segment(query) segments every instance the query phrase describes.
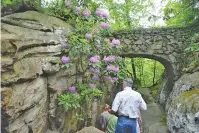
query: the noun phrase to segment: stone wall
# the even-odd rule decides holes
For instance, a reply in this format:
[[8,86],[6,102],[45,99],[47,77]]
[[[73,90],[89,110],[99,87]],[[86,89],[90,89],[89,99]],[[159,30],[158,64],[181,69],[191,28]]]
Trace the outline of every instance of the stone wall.
[[[85,126],[96,125],[97,118],[106,99],[111,98],[112,95],[101,98],[105,100],[98,100],[90,101],[84,105],[83,109],[72,111],[66,111],[60,106],[58,106],[56,99],[60,89],[68,88],[72,84],[76,82],[81,82],[84,77],[84,73],[75,66],[70,69],[61,69],[59,65],[61,63],[60,59],[62,47],[60,41],[66,38],[68,34],[72,31],[72,27],[70,25],[63,21],[54,17],[45,15],[34,11],[26,11],[28,12],[13,14],[8,16],[2,17],[1,34],[2,49],[1,66],[2,78],[1,82],[2,88],[1,92],[2,94],[2,109],[4,121],[2,129],[5,132],[6,127],[10,133],[44,133],[51,130],[57,131],[61,133],[67,133],[79,130],[80,129]],[[83,113],[84,121],[76,120],[74,117],[76,113]],[[110,88],[114,88],[109,85],[106,86]],[[112,93],[112,90],[108,91]]]

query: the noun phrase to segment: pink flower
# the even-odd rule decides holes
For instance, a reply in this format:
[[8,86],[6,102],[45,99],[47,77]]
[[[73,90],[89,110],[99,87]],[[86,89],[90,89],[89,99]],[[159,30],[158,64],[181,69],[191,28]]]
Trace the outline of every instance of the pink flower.
[[62,44],[63,49],[64,48],[68,48],[69,46],[69,44],[67,42],[63,41]]
[[117,39],[113,39],[111,43],[113,46],[119,46],[120,45],[120,41]]
[[76,93],[76,89],[75,86],[72,86],[68,88],[69,91],[74,93],[75,91]]
[[92,80],[96,81],[99,81],[100,80],[99,76],[94,76],[93,75]]
[[89,9],[87,7],[83,12],[83,16],[87,17],[90,16],[91,13]]
[[118,79],[117,77],[113,77],[112,79],[115,83]]
[[92,37],[92,35],[87,33],[86,32],[85,36],[87,39],[91,39]]
[[119,67],[118,66],[108,65],[106,68],[107,71],[111,71],[118,72],[119,71]]
[[96,29],[95,28],[92,32],[93,35],[97,34],[98,30]]
[[98,55],[91,57],[90,60],[91,63],[96,63],[100,62],[100,56],[96,56]]
[[91,66],[90,71],[91,72],[96,73],[100,73],[100,70],[97,68],[92,68]]
[[104,18],[108,18],[109,16],[109,12],[106,10],[104,10],[102,15]]
[[105,28],[106,29],[110,28],[110,25],[107,23],[102,22],[100,25],[101,28]]
[[107,18],[109,17],[109,12],[107,10],[101,9],[97,9],[95,13],[96,15],[97,16]]
[[90,89],[91,88],[95,88],[97,86],[94,84],[89,84]]
[[61,59],[62,63],[66,64],[70,62],[70,58],[65,56],[61,56],[63,57]]
[[103,59],[104,62],[114,62],[115,60],[115,56],[110,56],[106,57],[106,55]]
[[115,66],[113,70],[113,71],[118,72],[119,71],[119,67],[117,66]]
[[75,7],[74,9],[74,13],[77,14],[79,14],[81,9],[80,7]]

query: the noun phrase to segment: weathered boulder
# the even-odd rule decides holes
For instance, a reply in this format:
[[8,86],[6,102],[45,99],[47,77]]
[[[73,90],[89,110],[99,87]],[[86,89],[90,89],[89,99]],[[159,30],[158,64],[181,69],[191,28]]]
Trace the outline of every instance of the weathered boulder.
[[37,79],[24,83],[15,84],[11,86],[9,87],[11,88],[4,88],[3,96],[7,91],[9,91],[9,93],[7,92],[7,96],[2,100],[5,102],[3,102],[6,107],[6,111],[7,113],[10,117],[9,128],[8,128],[10,133],[16,132],[19,133],[23,133],[31,131],[35,133],[42,133],[46,131],[47,127],[47,113],[48,107],[47,86],[47,80],[46,78],[38,77]]
[[188,74],[184,74],[175,84],[172,92],[167,103],[166,110],[167,108],[167,123],[168,127],[171,132],[177,132],[181,133],[188,132],[199,132],[198,126],[199,126],[195,121],[194,119],[195,119],[194,115],[198,112],[199,108],[199,72],[194,72],[196,73]]
[[75,133],[103,133],[103,131],[100,131],[100,130],[96,128],[91,126],[92,127],[86,127],[81,130]]
[[[3,131],[7,129],[11,133],[26,133],[30,132],[37,133],[45,133],[50,126],[48,118],[49,118],[49,110],[50,103],[56,103],[56,99],[50,96],[56,97],[56,86],[52,86],[53,94],[49,92],[49,83],[48,76],[55,74],[60,70],[60,66],[61,42],[62,40],[66,41],[66,36],[71,32],[72,28],[70,25],[60,19],[33,11],[26,11],[28,12],[14,14],[6,16],[1,18],[2,23],[1,28],[2,56],[1,60],[2,62],[1,66],[2,70],[1,80],[2,88],[4,89],[1,90],[2,96],[1,102],[2,104],[2,109],[4,113],[3,117],[5,122],[8,121],[9,125],[5,124]],[[62,73],[69,76],[69,78],[65,77],[70,81],[69,72],[64,72]],[[76,72],[73,68],[72,73],[75,74]],[[73,82],[67,84],[75,83]]]

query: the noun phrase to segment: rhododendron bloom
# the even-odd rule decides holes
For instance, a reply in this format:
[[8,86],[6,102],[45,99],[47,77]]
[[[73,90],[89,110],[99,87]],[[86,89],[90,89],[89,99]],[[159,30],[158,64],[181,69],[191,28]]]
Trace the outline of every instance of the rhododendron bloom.
[[87,33],[86,33],[85,37],[88,39],[91,39],[92,37],[92,35]]
[[100,73],[100,70],[97,68],[92,68],[91,66],[90,71],[91,72],[96,73]]
[[109,17],[109,12],[107,10],[101,9],[97,9],[95,13],[96,15],[97,16],[107,18]]
[[100,62],[100,56],[96,56],[98,55],[91,57],[90,60],[91,63],[96,63]]
[[103,59],[104,62],[114,62],[115,60],[115,56],[110,56],[106,57],[106,55]]
[[101,28],[105,28],[106,29],[110,28],[110,25],[107,23],[102,22],[100,25]]
[[87,16],[86,17],[90,16],[91,12],[90,11],[87,7],[83,12],[83,16]]
[[77,14],[79,14],[81,9],[80,7],[75,7],[74,9],[74,13]]
[[108,18],[109,16],[109,12],[106,10],[104,10],[102,14],[102,15],[104,18]]
[[76,92],[76,90],[75,86],[72,86],[67,89],[71,92]]
[[113,70],[113,71],[118,72],[119,71],[119,67],[117,66],[115,66]]
[[112,80],[116,82],[118,79],[117,77],[113,77]]
[[106,68],[107,71],[111,71],[118,72],[119,71],[119,67],[118,66],[108,65]]
[[120,45],[120,41],[117,39],[113,39],[111,43],[113,46],[119,46]]
[[92,80],[96,81],[99,81],[100,80],[99,76],[94,76],[93,75]]
[[97,86],[94,84],[89,84],[90,89],[91,88],[95,88]]
[[63,41],[62,44],[63,49],[64,48],[68,48],[69,46],[69,44],[67,42]]
[[62,63],[66,64],[70,62],[70,58],[65,56],[61,56],[63,57],[61,59]]

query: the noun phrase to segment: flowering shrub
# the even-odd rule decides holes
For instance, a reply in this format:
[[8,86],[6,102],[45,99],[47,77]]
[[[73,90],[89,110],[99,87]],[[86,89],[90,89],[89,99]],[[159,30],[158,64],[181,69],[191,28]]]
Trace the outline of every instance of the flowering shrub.
[[66,110],[71,109],[75,109],[81,107],[79,106],[83,104],[88,100],[94,98],[98,98],[102,96],[103,92],[96,88],[95,84],[77,84],[77,88],[73,86],[68,88],[68,93],[59,95],[58,97],[59,105],[63,105],[64,106]]
[[[111,35],[111,29],[109,23],[108,24],[109,13],[106,9],[92,8],[86,7],[88,8],[82,8],[75,6],[74,9],[71,5],[67,4],[71,17],[71,21],[73,21],[73,25],[75,30],[71,33],[66,42],[62,42],[63,52],[64,56],[61,57],[61,60],[65,68],[69,68],[73,62],[78,62],[75,64],[82,65],[86,58],[89,63],[90,80],[89,78],[86,84],[80,84],[72,86],[67,89],[67,94],[61,95],[58,99],[60,104],[64,104],[67,109],[71,108],[75,108],[82,104],[89,99],[93,97],[99,97],[102,95],[102,91],[97,88],[96,82],[100,82],[107,81],[111,83],[119,82],[117,81],[125,77],[125,75],[123,71],[124,65],[122,58],[117,56],[121,50],[120,40],[113,38],[106,38]],[[64,50],[68,48],[70,50]]]

